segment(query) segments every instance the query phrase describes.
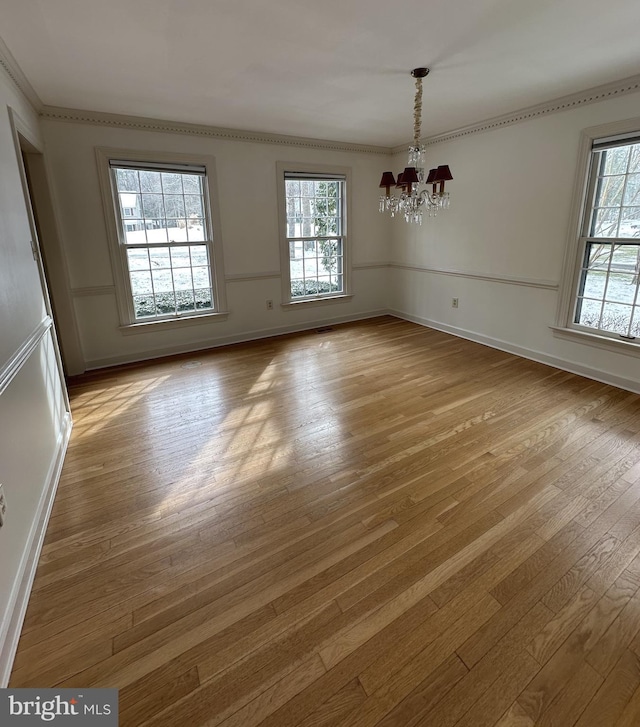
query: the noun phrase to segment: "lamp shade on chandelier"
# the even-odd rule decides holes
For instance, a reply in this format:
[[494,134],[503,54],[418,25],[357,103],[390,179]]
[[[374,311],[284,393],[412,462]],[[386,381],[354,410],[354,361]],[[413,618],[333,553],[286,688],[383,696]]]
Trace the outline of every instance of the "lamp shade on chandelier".
[[[445,192],[445,183],[453,179],[449,166],[443,165],[430,169],[426,175],[424,169],[426,150],[425,145],[421,143],[422,80],[429,72],[429,68],[416,68],[410,72],[415,79],[416,88],[414,106],[414,133],[413,144],[409,147],[408,166],[394,178],[393,172],[383,172],[379,187],[385,191],[380,198],[380,212],[389,212],[392,217],[402,213],[407,222],[421,224],[424,212],[433,217],[439,210],[448,209],[450,202],[449,192]],[[392,194],[392,188],[399,190],[396,194]]]

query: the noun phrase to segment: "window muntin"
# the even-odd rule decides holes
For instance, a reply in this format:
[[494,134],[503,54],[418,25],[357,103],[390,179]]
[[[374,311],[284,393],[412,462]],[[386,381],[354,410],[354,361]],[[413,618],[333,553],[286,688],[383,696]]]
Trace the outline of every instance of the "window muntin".
[[128,277],[129,292],[135,321],[160,320],[210,313],[216,309],[211,264],[212,229],[207,206],[207,182],[204,167],[192,167],[185,170],[154,164],[121,162],[110,160],[112,182],[115,193],[120,243],[124,253]]
[[588,198],[583,221],[583,234],[581,238],[582,263],[579,275],[573,326],[617,337],[630,338],[640,337],[640,141],[635,140],[626,142],[596,143],[592,154]]
[[285,172],[286,239],[288,247],[289,293],[291,300],[314,299],[345,294],[345,219],[346,179],[339,175],[329,175],[298,174]]

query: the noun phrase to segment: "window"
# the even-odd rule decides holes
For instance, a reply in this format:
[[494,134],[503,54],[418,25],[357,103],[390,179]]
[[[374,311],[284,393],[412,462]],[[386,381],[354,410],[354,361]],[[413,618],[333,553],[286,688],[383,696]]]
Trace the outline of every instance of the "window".
[[574,281],[574,303],[569,316],[570,327],[583,332],[630,341],[640,337],[640,135],[596,139],[592,142],[587,174],[587,185],[577,249],[578,269]]
[[164,321],[183,320],[220,313],[221,276],[215,263],[214,236],[206,164],[153,161],[135,158],[143,155],[121,156],[105,155],[104,149],[102,155],[106,164],[115,215],[114,246],[119,264],[117,292],[124,326]]
[[346,233],[347,215],[347,176],[346,172],[290,171],[282,169],[284,189],[282,204],[284,208],[283,223],[283,246],[286,253],[283,257],[284,300],[291,303],[345,296],[348,292],[347,241]]

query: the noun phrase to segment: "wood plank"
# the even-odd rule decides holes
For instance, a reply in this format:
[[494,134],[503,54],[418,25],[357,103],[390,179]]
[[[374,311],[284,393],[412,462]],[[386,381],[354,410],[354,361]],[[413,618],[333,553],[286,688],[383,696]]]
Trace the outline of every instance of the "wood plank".
[[496,724],[495,727],[533,727],[534,722],[520,705],[518,702],[514,702],[508,710]]
[[546,663],[533,680],[519,696],[517,700],[534,722],[540,719],[554,701],[567,687],[577,672],[584,668],[585,660],[591,650],[624,608],[635,592],[637,586],[626,579],[621,578],[612,587],[596,604],[565,641]]
[[607,724],[614,725],[623,714],[634,693],[640,685],[640,658],[631,651],[626,650],[576,724],[576,727],[600,727]]
[[[429,722],[444,727],[450,727],[457,724],[468,714],[473,714],[476,719],[480,714],[490,711],[495,721],[516,698],[529,679],[517,689],[513,695],[498,707],[484,709],[477,706],[480,700],[493,689],[496,682],[500,682],[503,695],[511,694],[512,687],[503,682],[503,677],[508,680],[508,675],[515,676],[520,668],[531,676],[540,669],[540,665],[527,655],[524,648],[533,635],[547,623],[553,614],[542,603],[538,603],[468,673],[448,694],[443,696],[426,716]],[[519,683],[516,677],[515,682]]]
[[339,722],[345,717],[358,708],[366,700],[366,693],[357,679],[355,679],[346,685],[324,703],[312,714],[300,723],[300,727],[331,727]]
[[640,588],[624,607],[620,613],[592,649],[587,657],[587,661],[604,677],[607,677],[616,664],[623,653],[629,646],[640,629]]
[[462,661],[453,653],[435,672],[421,683],[384,718],[378,723],[378,727],[394,727],[400,724],[404,727],[412,727],[417,724],[422,724],[428,721],[427,715],[433,707],[437,703],[444,697],[469,673]]
[[580,667],[564,689],[555,697],[536,724],[540,727],[572,727],[577,721],[603,682],[603,678],[587,663],[583,662]]

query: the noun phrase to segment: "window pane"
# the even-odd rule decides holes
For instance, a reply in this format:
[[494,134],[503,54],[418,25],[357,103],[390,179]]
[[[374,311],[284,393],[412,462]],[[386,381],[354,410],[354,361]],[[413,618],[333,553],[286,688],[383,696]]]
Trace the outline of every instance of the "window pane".
[[139,248],[127,249],[128,266],[130,271],[141,270],[148,270],[150,266],[148,250]]
[[632,310],[631,306],[629,306],[613,303],[605,303],[604,305],[600,327],[604,330],[621,334],[626,335],[628,330],[631,318]]
[[202,288],[210,286],[209,269],[210,268],[202,266],[202,267],[192,267],[193,283],[195,288]]
[[610,149],[603,152],[603,160],[602,173],[606,175],[626,173],[629,158],[630,148],[629,146],[622,146]]
[[304,280],[300,279],[291,279],[291,296],[296,297],[305,296],[304,287]]
[[640,206],[636,207],[622,207],[622,217],[619,229],[619,237],[634,238],[640,237]]
[[123,222],[123,227],[125,234],[125,242],[128,244],[146,244],[145,222],[141,219],[125,219]]
[[604,177],[599,180],[596,199],[596,206],[601,207],[617,207],[621,205],[622,201],[622,196],[626,177],[623,175],[616,176]]
[[205,241],[205,225],[203,219],[191,218],[186,222],[188,237],[189,241]]
[[584,283],[584,287],[582,294],[586,297],[602,300],[604,296],[605,288],[607,277],[606,271],[596,271],[590,270],[583,273]]
[[142,217],[141,204],[141,197],[139,194],[131,192],[119,192],[119,202],[123,217],[134,217],[138,218]]
[[183,194],[182,179],[182,175],[178,173],[173,173],[161,172],[162,180],[162,186],[164,194]]
[[167,219],[166,221],[167,231],[169,242],[187,242],[187,221],[183,218],[179,219]]
[[132,293],[135,295],[153,293],[152,280],[150,271],[132,271],[130,274]]
[[191,272],[191,268],[183,268],[175,269],[174,267],[173,275],[174,289],[177,291],[192,290],[193,286]]
[[591,327],[597,329],[599,326],[602,304],[598,301],[579,299],[576,314],[576,322],[584,326]]
[[193,216],[200,218],[204,217],[202,197],[194,195],[185,195],[184,199],[186,214],[187,218]]
[[165,216],[163,201],[163,196],[159,194],[146,193],[141,195],[142,201],[143,214],[145,218],[161,218]]
[[156,315],[155,299],[153,295],[146,295],[144,296],[134,296],[133,299],[135,315],[136,318],[142,318]]
[[147,242],[151,243],[166,243],[168,240],[166,224],[164,219],[156,219],[154,220],[145,220]]
[[164,200],[166,218],[184,218],[186,215],[184,198],[180,195],[165,195]]
[[199,175],[182,174],[183,190],[185,194],[203,194],[202,183],[202,177]]
[[620,212],[619,208],[600,208],[594,210],[593,223],[591,233],[591,237],[617,237],[618,223]]
[[638,245],[614,244],[612,253],[611,268],[612,272],[634,272],[637,262]]
[[313,257],[314,258],[305,258],[304,263],[304,277],[307,278],[313,277],[317,277],[318,273],[318,269],[317,258]]
[[155,247],[149,249],[149,253],[151,264],[151,270],[171,267],[170,266],[170,262],[169,247]]
[[122,169],[117,169],[116,174],[117,188],[119,192],[140,192],[140,186],[138,177],[138,173],[136,170]]
[[176,290],[176,296],[177,310],[180,312],[191,311],[195,310],[194,294],[192,289],[187,290]]
[[319,293],[318,284],[318,280],[305,280],[304,289],[305,287],[305,295],[314,295]]
[[640,205],[640,173],[626,175],[626,184],[622,204],[628,206]]
[[139,172],[140,186],[142,192],[153,193],[162,193],[161,176],[160,172],[146,170],[142,170]]
[[155,290],[156,294],[164,292],[172,292],[174,288],[171,270],[169,269],[152,270],[154,290]]
[[609,277],[606,294],[606,301],[622,302],[630,304],[634,303],[636,288],[633,275],[620,273],[611,273]]
[[191,256],[191,261],[193,266],[200,265],[209,265],[208,252],[206,246],[202,245],[194,246],[190,246]]
[[195,303],[196,309],[212,309],[212,292],[211,288],[206,288],[204,289],[200,289],[195,291]]
[[594,269],[606,269],[610,262],[612,247],[610,243],[595,244],[597,243],[592,243],[587,246],[587,260],[586,267]]
[[168,315],[175,314],[176,312],[175,294],[171,292],[162,293],[156,294],[156,315]]
[[189,246],[180,246],[170,248],[171,261],[173,268],[190,268],[191,263]]

